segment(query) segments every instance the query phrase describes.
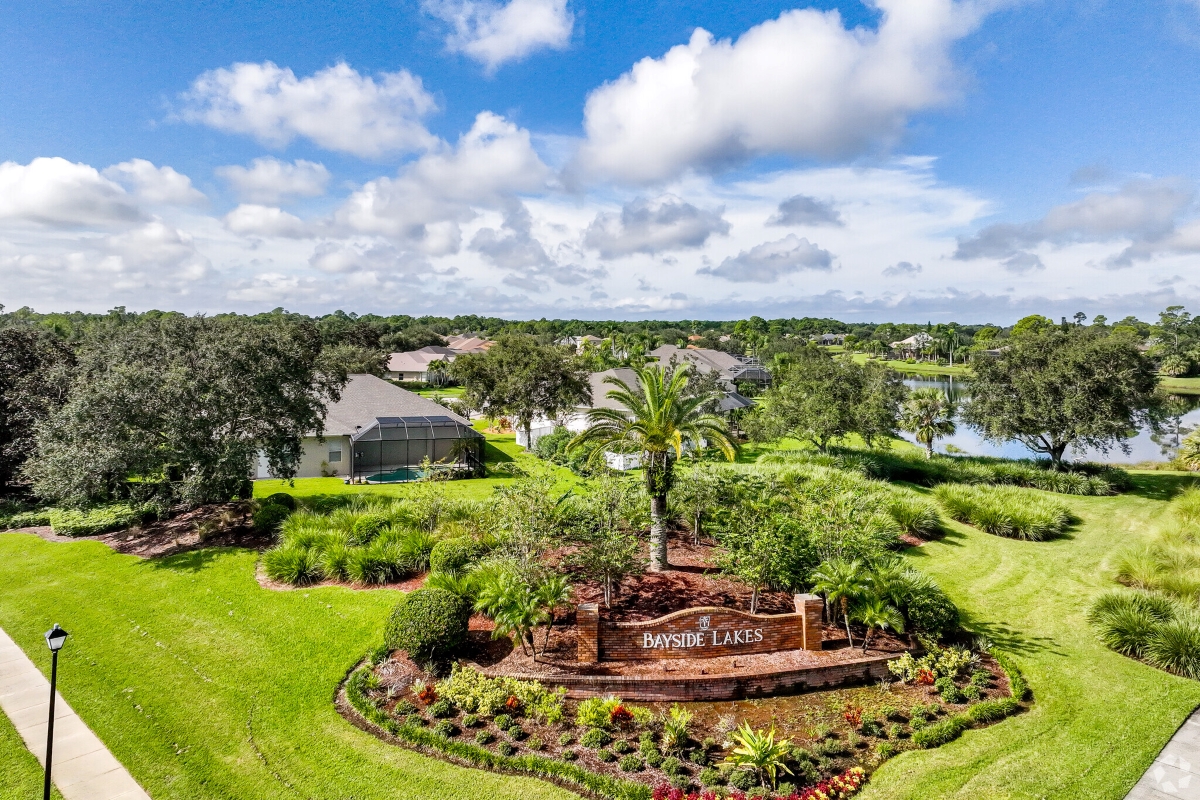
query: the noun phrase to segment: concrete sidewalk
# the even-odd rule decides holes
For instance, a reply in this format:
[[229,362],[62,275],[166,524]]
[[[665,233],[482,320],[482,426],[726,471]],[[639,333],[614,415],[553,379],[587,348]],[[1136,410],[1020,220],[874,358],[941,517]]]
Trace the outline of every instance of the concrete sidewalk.
[[[52,777],[55,785],[66,800],[151,800],[146,793],[61,697],[56,694]],[[49,707],[49,681],[6,633],[0,628],[0,708],[10,719],[28,747],[44,766]]]
[[1182,798],[1186,800],[1200,800],[1200,709],[1197,709],[1184,723],[1169,741],[1144,775],[1127,796],[1126,800],[1165,800],[1169,798]]

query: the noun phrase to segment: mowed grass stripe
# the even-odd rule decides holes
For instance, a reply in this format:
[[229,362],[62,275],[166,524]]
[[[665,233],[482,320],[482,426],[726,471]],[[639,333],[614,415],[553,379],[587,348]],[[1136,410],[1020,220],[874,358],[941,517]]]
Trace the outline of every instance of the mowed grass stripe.
[[988,728],[969,732],[961,739],[937,750],[907,753],[885,764],[875,775],[863,798],[1123,798],[1186,716],[1200,703],[1200,683],[1174,677],[1113,653],[1099,643],[1084,616],[1092,598],[1112,586],[1112,554],[1132,542],[1147,540],[1165,504],[1158,499],[1191,480],[1163,473],[1138,474],[1138,492],[1112,498],[1062,497],[1083,522],[1064,536],[1041,543],[1002,538],[953,522],[945,539],[906,552],[914,564],[934,577],[971,619],[972,624],[1013,656],[1029,680],[1037,700],[1029,712]]
[[[459,768],[388,745],[344,722],[332,705],[336,686],[361,655],[380,640],[382,623],[398,595],[390,591],[357,592],[337,587],[279,592],[263,591],[253,579],[257,553],[235,550],[208,550],[153,562],[116,554],[94,541],[54,545],[27,534],[5,534],[0,543],[0,623],[45,672],[50,665],[41,633],[56,620],[73,634],[60,659],[60,690],[80,715],[154,798],[457,798],[563,798],[571,795],[549,784]],[[19,758],[19,748],[0,736],[0,760]]]

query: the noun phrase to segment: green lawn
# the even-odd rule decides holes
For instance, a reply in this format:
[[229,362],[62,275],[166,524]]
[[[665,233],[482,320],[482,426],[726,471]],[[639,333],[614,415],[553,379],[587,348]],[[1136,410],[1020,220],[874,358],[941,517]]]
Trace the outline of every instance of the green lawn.
[[[897,371],[916,374],[938,375],[970,377],[970,367],[956,365],[952,367],[947,365],[940,365],[932,363],[909,363],[897,360],[889,360],[881,362]],[[857,363],[862,364],[868,360],[868,355],[864,353],[854,353],[851,358]]]
[[983,730],[968,732],[961,740],[933,751],[907,753],[886,764],[874,777],[864,799],[899,798],[1123,798],[1186,716],[1200,704],[1200,683],[1170,676],[1107,650],[1097,640],[1083,617],[1093,596],[1113,586],[1112,555],[1126,544],[1151,538],[1154,518],[1164,510],[1166,497],[1192,479],[1177,474],[1141,473],[1136,476],[1138,492],[1115,498],[1063,497],[1084,522],[1066,538],[1040,543],[1001,539],[955,523],[946,539],[907,551],[912,562],[936,578],[970,617],[972,627],[989,635],[999,647],[1014,655],[1030,682],[1037,701],[1029,712]]
[[1160,387],[1170,392],[1178,394],[1200,394],[1200,377],[1185,378],[1181,377],[1160,377],[1159,382]]
[[[57,621],[73,634],[60,659],[60,690],[65,698],[155,799],[179,798],[247,800],[254,798],[514,798],[567,798],[569,794],[547,783],[458,768],[386,744],[344,722],[331,704],[336,686],[363,653],[380,641],[383,621],[398,595],[386,589],[366,592],[329,588],[275,592],[260,589],[254,578],[255,552],[212,549],[153,562],[116,554],[95,541],[53,545],[29,534],[4,534],[0,544],[0,624],[45,671],[49,657],[41,633]],[[0,727],[0,799],[38,797],[37,765],[10,727]]]
[[429,399],[435,399],[439,397],[449,399],[456,399],[462,397],[466,389],[461,386],[448,386],[448,387],[425,389],[417,390],[415,393]]

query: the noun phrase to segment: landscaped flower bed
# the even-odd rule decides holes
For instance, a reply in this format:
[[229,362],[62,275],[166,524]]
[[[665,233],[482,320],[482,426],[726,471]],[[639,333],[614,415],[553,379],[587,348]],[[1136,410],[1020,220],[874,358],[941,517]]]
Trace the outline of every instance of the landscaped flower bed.
[[436,682],[399,653],[359,667],[346,683],[346,696],[353,708],[370,722],[409,744],[484,768],[526,772],[611,798],[675,797],[694,800],[718,797],[840,798],[853,795],[873,768],[902,750],[935,747],[956,738],[969,728],[994,722],[1019,711],[1027,689],[1018,671],[1001,660],[955,648],[939,648],[921,658],[906,657],[895,664],[896,683],[741,702],[671,704],[629,704],[614,696],[573,702],[533,681],[485,677],[469,667],[456,667],[451,675]]

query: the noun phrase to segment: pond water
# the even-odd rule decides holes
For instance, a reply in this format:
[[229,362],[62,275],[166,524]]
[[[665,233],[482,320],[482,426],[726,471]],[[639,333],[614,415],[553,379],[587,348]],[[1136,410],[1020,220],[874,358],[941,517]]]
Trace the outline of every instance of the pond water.
[[[1183,436],[1191,429],[1200,424],[1200,395],[1176,395],[1171,397],[1177,414],[1172,421],[1172,432],[1158,435],[1144,429],[1127,441],[1131,452],[1127,454],[1118,449],[1111,450],[1107,455],[1097,451],[1085,450],[1081,453],[1068,450],[1067,459],[1090,460],[1112,463],[1136,463],[1144,461],[1165,461],[1171,459]],[[968,454],[1009,458],[1029,458],[1037,455],[1018,442],[992,443],[984,440],[980,433],[959,421],[956,435],[938,439],[935,449],[944,453],[948,444]],[[905,376],[904,382],[910,389],[934,387],[943,390],[959,404],[970,397],[970,381],[962,378],[911,374]],[[902,433],[905,440],[914,441],[912,434]]]

